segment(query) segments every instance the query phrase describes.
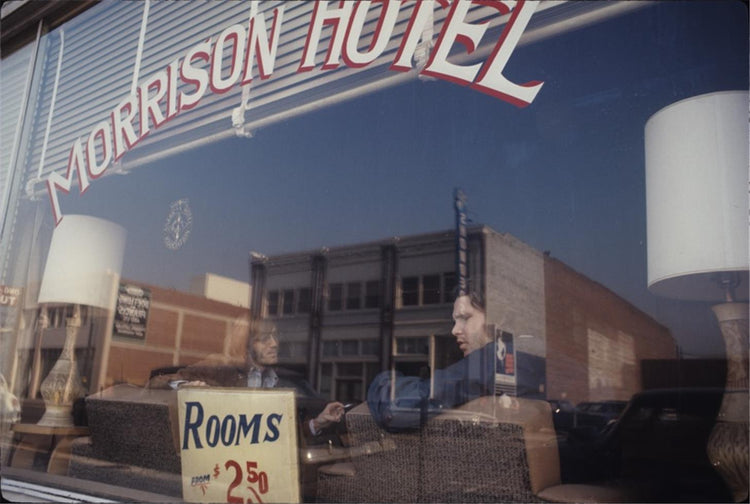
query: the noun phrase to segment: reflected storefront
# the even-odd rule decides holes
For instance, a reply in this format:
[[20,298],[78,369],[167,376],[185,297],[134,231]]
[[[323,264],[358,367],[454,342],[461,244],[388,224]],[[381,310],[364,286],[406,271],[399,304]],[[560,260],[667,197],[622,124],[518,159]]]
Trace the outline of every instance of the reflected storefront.
[[413,1],[21,2],[3,4],[0,153],[0,339],[2,495],[7,499],[151,501],[304,502],[741,502],[748,497],[748,12],[742,2]]

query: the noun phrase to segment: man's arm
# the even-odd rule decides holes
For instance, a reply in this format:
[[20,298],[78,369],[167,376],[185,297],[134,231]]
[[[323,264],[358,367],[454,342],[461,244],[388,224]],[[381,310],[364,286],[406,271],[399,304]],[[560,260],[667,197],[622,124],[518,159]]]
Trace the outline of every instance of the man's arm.
[[319,435],[325,429],[336,423],[340,422],[345,412],[344,405],[339,402],[332,402],[327,404],[323,410],[314,418],[309,421],[308,428],[313,436]]
[[[433,373],[434,389],[430,399],[430,380],[411,376],[406,377],[397,372],[383,372],[376,376],[368,390],[367,402],[374,419],[382,427],[391,430],[419,428],[422,422],[427,419],[425,414],[432,416],[444,409],[456,407],[478,397],[494,394],[494,345],[488,344],[444,369],[436,369]],[[391,388],[395,395],[391,401]],[[391,386],[394,379],[396,384]]]
[[[420,427],[419,409],[426,405],[429,397],[429,380],[422,379],[417,377],[407,377],[398,372],[385,371],[377,375],[368,389],[367,402],[374,419],[381,426],[388,429],[416,428]],[[391,401],[392,380],[395,380],[394,400]]]

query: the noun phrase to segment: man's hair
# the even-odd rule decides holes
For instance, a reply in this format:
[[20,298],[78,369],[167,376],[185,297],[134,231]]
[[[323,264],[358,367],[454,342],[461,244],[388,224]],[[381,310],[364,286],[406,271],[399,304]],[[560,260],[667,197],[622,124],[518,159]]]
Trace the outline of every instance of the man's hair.
[[250,344],[260,338],[269,334],[273,334],[274,336],[278,337],[278,333],[277,329],[276,324],[271,321],[263,319],[252,321],[250,328],[250,335],[249,342]]
[[486,313],[486,311],[484,299],[480,291],[475,288],[470,278],[467,281],[466,291],[462,294],[458,285],[453,289],[453,293],[452,297],[454,301],[461,295],[468,296],[473,307],[482,311]]
[[269,320],[263,319],[251,321],[250,332],[247,342],[246,349],[246,355],[247,365],[251,366],[257,364],[257,357],[253,345],[255,342],[268,335],[273,335],[278,340],[278,331],[275,323]]

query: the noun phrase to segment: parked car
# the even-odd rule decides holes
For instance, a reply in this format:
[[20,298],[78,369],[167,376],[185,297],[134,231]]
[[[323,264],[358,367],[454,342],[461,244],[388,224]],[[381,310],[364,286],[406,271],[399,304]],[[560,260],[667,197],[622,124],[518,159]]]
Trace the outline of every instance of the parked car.
[[559,443],[561,463],[561,475],[564,483],[614,482],[641,490],[650,502],[728,502],[732,499],[727,487],[708,459],[706,450],[707,442],[720,406],[724,390],[715,388],[696,388],[692,389],[666,389],[647,391],[634,395],[621,415],[599,434],[591,436],[570,436]]
[[575,416],[576,408],[570,401],[563,399],[548,399],[547,401],[551,407],[554,426],[557,433],[561,435],[564,435],[575,427]]
[[580,403],[575,410],[574,427],[581,429],[587,429],[595,431],[599,431],[605,427],[612,421],[618,418],[624,410],[628,403],[627,401],[613,400],[604,400],[606,401],[588,402]]

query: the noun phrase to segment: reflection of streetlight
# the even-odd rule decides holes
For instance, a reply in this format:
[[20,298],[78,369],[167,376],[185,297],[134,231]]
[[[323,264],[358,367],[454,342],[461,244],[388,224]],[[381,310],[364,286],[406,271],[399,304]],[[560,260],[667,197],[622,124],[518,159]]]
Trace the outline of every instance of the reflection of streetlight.
[[98,218],[76,215],[66,215],[54,231],[46,263],[39,295],[39,302],[42,306],[42,328],[46,326],[44,313],[47,306],[73,306],[72,316],[66,320],[66,338],[62,352],[52,369],[41,385],[41,392],[45,402],[45,413],[38,423],[45,426],[72,426],[72,403],[87,391],[82,384],[75,356],[75,345],[78,332],[81,325],[81,305],[113,310],[122,266],[126,232],[121,226]]

